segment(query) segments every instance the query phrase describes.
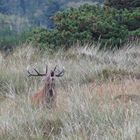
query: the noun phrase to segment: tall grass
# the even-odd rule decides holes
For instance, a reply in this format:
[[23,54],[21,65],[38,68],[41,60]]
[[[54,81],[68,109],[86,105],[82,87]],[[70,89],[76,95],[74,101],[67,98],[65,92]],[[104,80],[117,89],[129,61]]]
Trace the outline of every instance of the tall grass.
[[[80,140],[87,140],[91,139],[104,140],[129,140],[127,139],[136,140],[140,140],[140,119],[139,115],[140,113],[139,102],[129,102],[126,104],[122,102],[118,102],[113,99],[116,95],[123,94],[127,94],[131,95],[140,94],[140,46],[131,44],[133,45],[124,48],[115,52],[105,51],[107,52],[100,51],[96,48],[87,46],[75,49],[73,48],[65,52],[61,50],[53,54],[43,53],[29,45],[26,45],[16,49],[12,54],[5,58],[0,53],[0,139],[5,140],[10,140],[14,139],[16,140],[23,139],[32,140],[36,139],[41,140],[52,139],[71,140],[75,139]],[[50,110],[46,108],[34,108],[30,101],[30,96],[44,84],[41,78],[27,78],[27,69],[31,70],[34,66],[42,72],[45,71],[46,63],[50,69],[57,65],[65,68],[65,75],[60,79],[56,79],[57,93],[58,91],[57,106],[55,109]]]

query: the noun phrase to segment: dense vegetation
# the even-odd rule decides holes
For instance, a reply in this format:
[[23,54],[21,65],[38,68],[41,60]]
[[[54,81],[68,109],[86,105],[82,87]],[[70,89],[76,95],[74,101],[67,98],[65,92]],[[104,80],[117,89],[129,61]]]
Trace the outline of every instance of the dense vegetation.
[[[18,15],[28,18],[30,24],[32,24],[32,26],[41,26],[49,27],[49,28],[53,27],[53,24],[51,19],[49,18],[52,16],[57,12],[62,10],[65,9],[73,4],[73,5],[77,3],[80,5],[80,4],[86,0],[72,0],[71,1],[67,0],[0,0],[0,13],[11,15]],[[102,2],[103,4],[103,0],[87,0],[85,1],[88,2],[93,2],[97,1],[98,2]],[[79,1],[80,3],[78,3]]]
[[[96,0],[87,0],[89,1],[81,0],[71,0],[73,1],[65,0],[35,0],[37,1],[32,0],[28,1],[29,0],[0,0],[0,49],[11,49],[15,46],[16,46],[20,43],[25,42],[25,41],[28,36],[28,32],[32,30],[32,28],[39,27],[55,28],[54,27],[54,23],[52,19],[56,12],[61,11],[69,7],[77,7],[83,3],[85,2],[89,2],[91,3],[95,1]],[[103,0],[97,0],[97,2],[103,2]]]
[[128,9],[132,9],[138,7],[140,7],[140,1],[138,0],[105,0],[105,5],[111,7],[109,6],[119,9],[126,9],[124,8]]
[[0,14],[0,48],[6,50],[11,50],[13,46],[15,46],[20,43],[25,42],[28,36],[28,32],[29,28],[28,20],[24,18],[17,16],[10,16],[2,14]]
[[113,49],[116,45],[118,47],[120,46],[124,43],[130,38],[136,38],[140,36],[140,10],[137,8],[133,10],[130,11],[126,9],[124,10],[117,10],[112,8],[99,6],[97,5],[90,5],[87,4],[83,5],[78,8],[71,8],[62,12],[57,13],[54,17],[56,28],[50,30],[48,29],[37,29],[33,31],[33,35],[30,39],[37,45],[44,47],[50,46],[52,48],[61,46],[68,47],[78,42],[82,44],[89,43],[97,42],[100,41],[101,43],[101,48],[102,46],[113,47]]
[[[27,41],[32,42],[37,46],[47,49],[49,48],[54,49],[62,47],[67,48],[77,43],[83,44],[90,43],[96,43],[100,42],[102,48],[104,46],[108,48],[120,47],[123,44],[129,40],[133,40],[140,37],[140,14],[139,1],[126,0],[122,2],[113,0],[105,0],[105,6],[88,4],[80,5],[83,2],[74,0],[70,2],[68,0],[64,1],[62,0],[38,1],[40,0],[34,1],[21,0],[19,1],[15,0],[14,2],[10,0],[5,1],[1,0],[0,3],[0,13],[2,13],[0,16],[0,48],[8,49],[18,44]],[[87,2],[94,2],[94,0],[90,0]],[[98,2],[102,3],[102,0],[98,1]]]

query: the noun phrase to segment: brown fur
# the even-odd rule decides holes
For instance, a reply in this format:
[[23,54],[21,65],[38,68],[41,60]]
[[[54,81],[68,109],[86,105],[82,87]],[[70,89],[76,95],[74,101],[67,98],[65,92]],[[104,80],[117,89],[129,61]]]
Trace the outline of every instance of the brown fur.
[[43,89],[41,89],[41,90],[36,92],[32,97],[31,95],[31,102],[35,105],[39,105],[43,104],[43,100],[45,95],[44,96]]
[[46,73],[44,74],[39,73],[36,69],[33,70],[37,73],[33,74],[29,71],[28,70],[28,74],[29,78],[31,76],[45,76],[44,83],[44,85],[42,89],[38,91],[32,96],[31,95],[31,100],[32,104],[40,106],[45,106],[49,108],[51,108],[55,106],[56,106],[56,101],[57,93],[55,87],[55,77],[62,77],[64,74],[64,68],[63,70],[56,73],[56,69],[57,67],[56,65],[53,71],[52,69],[48,75],[47,71],[48,73],[48,68],[46,65]]
[[50,76],[46,76],[45,79],[45,83],[43,88],[35,93],[31,98],[31,102],[35,105],[42,106],[47,106],[49,108],[56,106],[56,98],[57,94],[55,88],[55,83],[54,76],[48,75]]

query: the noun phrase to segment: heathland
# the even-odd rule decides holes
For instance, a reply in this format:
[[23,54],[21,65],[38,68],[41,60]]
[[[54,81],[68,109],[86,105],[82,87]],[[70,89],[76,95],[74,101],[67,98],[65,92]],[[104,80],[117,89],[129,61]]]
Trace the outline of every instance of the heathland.
[[[49,1],[38,0],[34,1],[20,0],[1,0],[0,3],[0,90],[0,140],[44,140],[48,139],[63,140],[138,140],[140,139],[140,9],[139,0],[105,0],[104,5],[102,0],[98,0],[96,6],[93,0],[89,0],[87,4],[84,0],[72,1],[55,0]],[[56,106],[52,108],[40,106],[34,106],[30,99],[44,84],[44,78],[40,77],[28,77],[28,70],[34,73],[34,68],[43,73],[48,65],[49,71],[57,65],[59,69],[64,69],[65,72],[63,77],[55,77],[54,81],[57,93]]]

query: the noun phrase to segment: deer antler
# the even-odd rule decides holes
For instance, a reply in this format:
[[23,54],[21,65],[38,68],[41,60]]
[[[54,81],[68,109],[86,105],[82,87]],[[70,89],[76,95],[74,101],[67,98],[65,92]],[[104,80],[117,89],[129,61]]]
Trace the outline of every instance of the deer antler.
[[48,65],[46,65],[46,75],[48,71]]
[[[46,64],[46,73],[44,74],[39,73],[38,70],[37,71],[34,67],[35,74],[31,73],[28,69],[27,73],[28,71],[28,77],[35,76],[46,76],[46,75],[48,71],[48,66]],[[51,76],[55,76],[54,75],[57,77],[62,77],[64,74],[64,67],[61,72],[60,70],[59,72],[59,69],[57,74],[55,74],[57,68],[57,64],[54,69],[54,70],[51,71]]]
[[57,65],[56,65],[53,71],[55,72],[57,67]]
[[60,70],[58,74],[55,74],[56,77],[62,77],[64,74],[64,67],[61,72]]
[[[28,70],[27,72],[28,72],[28,77],[30,77],[30,76],[45,76],[46,74],[42,74],[40,73],[34,68],[34,70],[36,72],[36,74],[33,74]],[[47,69],[46,69],[47,70]],[[46,71],[47,72],[47,71]]]

